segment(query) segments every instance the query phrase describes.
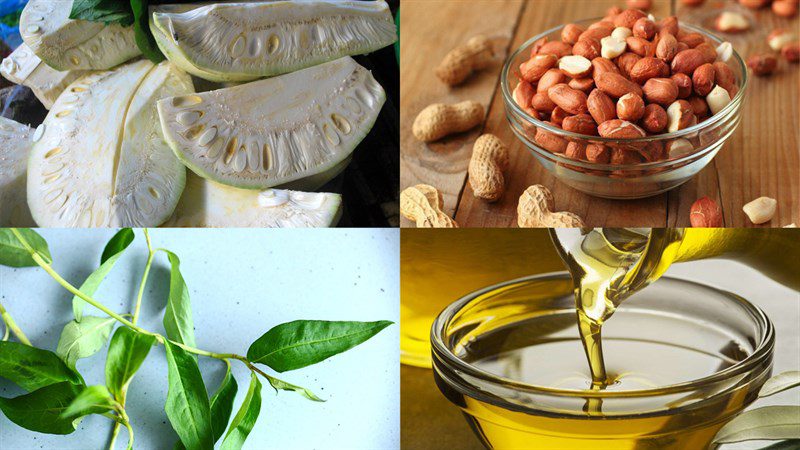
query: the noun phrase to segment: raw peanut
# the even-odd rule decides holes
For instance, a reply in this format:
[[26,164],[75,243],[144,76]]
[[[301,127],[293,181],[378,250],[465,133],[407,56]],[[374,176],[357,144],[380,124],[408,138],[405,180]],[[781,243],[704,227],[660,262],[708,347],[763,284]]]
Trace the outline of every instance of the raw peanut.
[[551,113],[550,120],[552,124],[562,128],[564,119],[570,115],[567,111],[557,106],[556,106]]
[[693,203],[690,209],[690,222],[692,227],[711,228],[721,227],[723,225],[722,216],[722,212],[718,204],[706,196],[699,199]]
[[626,52],[621,55],[616,59],[616,63],[619,69],[619,73],[625,77],[630,79],[630,73],[632,69],[635,65],[641,58],[640,56],[634,53],[630,52]]
[[540,79],[537,85],[536,92],[546,92],[551,87],[557,84],[563,83],[567,82],[567,77],[561,70],[553,68],[555,69],[549,69]]
[[652,78],[665,77],[669,75],[670,70],[666,63],[660,59],[653,57],[644,57],[637,61],[631,69],[629,74],[631,79],[636,83],[643,84],[648,80]]
[[541,113],[532,107],[529,107],[524,109],[525,113],[526,113],[534,118],[538,120],[541,120]]
[[705,58],[703,53],[695,49],[687,49],[677,53],[673,59],[671,64],[671,68],[673,73],[677,72],[691,75],[697,67],[705,63]]
[[567,144],[566,140],[547,131],[542,128],[537,128],[535,138],[535,142],[540,145],[544,149],[554,153],[562,153],[566,150]]
[[555,66],[558,61],[558,57],[551,54],[538,54],[520,65],[520,74],[521,78],[529,82],[533,83],[539,80],[547,71]]
[[507,146],[496,136],[491,134],[484,134],[475,141],[468,169],[470,186],[471,184],[474,196],[492,202],[497,201],[502,195],[505,189],[503,172],[508,169],[509,157]]
[[562,29],[561,34],[561,38],[562,42],[572,45],[578,42],[578,40],[583,32],[586,31],[581,27],[573,23],[565,25]]
[[720,111],[731,102],[731,97],[728,91],[721,86],[717,85],[706,97],[706,101],[712,114],[716,114]]
[[737,12],[728,11],[724,11],[715,19],[714,24],[715,27],[718,31],[730,33],[736,33],[745,31],[750,28],[750,24],[746,17]]
[[530,108],[531,104],[531,99],[534,93],[532,85],[524,80],[520,80],[517,86],[514,90],[512,94],[514,100],[520,108],[525,109]]
[[726,63],[720,61],[716,61],[713,65],[715,72],[715,81],[717,84],[730,92],[736,84],[735,79],[735,75],[733,71]]
[[689,49],[688,45],[682,42],[678,42],[678,53],[680,53],[682,51]]
[[586,144],[579,142],[569,142],[564,155],[568,158],[576,160],[586,160]]
[[686,98],[690,96],[692,92],[693,88],[691,79],[688,75],[681,73],[676,73],[671,76],[671,79],[675,82],[678,89],[678,94],[677,98]]
[[694,48],[699,51],[704,55],[704,59],[705,63],[713,63],[717,58],[717,54],[716,50],[714,46],[706,42],[705,42]]
[[587,106],[587,96],[584,92],[570,88],[567,84],[558,84],[548,89],[547,93],[550,100],[570,114],[580,114],[588,111]]
[[651,78],[645,83],[643,91],[644,95],[648,102],[652,103],[656,103],[663,106],[669,106],[678,98],[678,87],[674,80],[670,78]]
[[615,58],[625,52],[627,46],[626,42],[617,39],[611,36],[601,38],[601,56],[605,58],[611,59]]
[[407,218],[416,222],[417,228],[457,228],[458,224],[442,211],[443,203],[442,196],[434,186],[420,184],[405,189],[401,192],[400,199],[400,206],[401,214]]
[[720,44],[716,49],[717,59],[723,62],[727,62],[733,54],[733,47],[731,43],[726,41]]
[[559,58],[572,54],[572,47],[571,45],[561,41],[549,41],[551,42],[544,43],[539,50],[538,54],[549,54],[554,55]]
[[713,65],[709,63],[706,63],[697,68],[692,75],[692,82],[694,91],[697,95],[704,96],[708,95],[714,86],[715,84],[715,69]]
[[586,58],[591,61],[600,56],[601,52],[601,45],[599,40],[591,37],[584,37],[573,45],[573,54],[585,57]]
[[743,210],[753,224],[762,224],[771,220],[776,212],[777,206],[777,200],[767,197],[760,197],[744,205]]
[[655,53],[655,45],[649,41],[645,39],[633,36],[630,36],[625,41],[628,48],[632,52],[642,57],[647,56],[653,56]]
[[559,69],[565,74],[573,78],[584,78],[590,75],[592,71],[592,64],[587,58],[577,55],[569,55],[561,58],[559,62]]
[[681,4],[691,7],[696,7],[701,5],[706,0],[681,0]]
[[797,36],[796,34],[783,29],[776,29],[771,32],[767,39],[768,44],[773,51],[780,52],[784,45],[797,40]]
[[690,141],[684,138],[678,138],[668,143],[666,149],[668,153],[668,158],[671,159],[679,158],[691,154],[694,150],[694,148]]
[[628,9],[623,11],[616,16],[613,21],[615,27],[624,27],[632,29],[637,20],[646,16],[645,12],[635,9]]
[[702,34],[693,32],[691,33],[680,33],[676,37],[678,41],[686,44],[690,48],[695,48],[706,41]]
[[641,97],[631,93],[628,93],[618,99],[616,106],[617,115],[620,119],[632,122],[637,122],[644,114],[645,105]]
[[626,0],[626,4],[628,8],[637,9],[644,11],[649,10],[652,6],[652,0]]
[[623,27],[617,27],[612,31],[611,36],[612,37],[618,40],[623,41],[629,37],[633,34],[631,29]]
[[577,78],[569,81],[568,85],[572,88],[582,91],[586,93],[591,92],[592,89],[594,89],[594,80],[591,78],[583,78],[579,79]]
[[534,110],[548,112],[553,111],[556,106],[549,97],[546,92],[537,92],[532,96],[531,101],[531,106]]
[[628,93],[634,93],[641,96],[643,92],[641,87],[637,84],[619,74],[611,72],[606,72],[599,75],[595,74],[595,83],[598,88],[605,93],[614,98],[618,98]]
[[450,86],[454,86],[460,84],[476,71],[489,67],[493,62],[494,57],[491,42],[486,36],[475,36],[462,45],[450,51],[440,63],[435,72],[436,75],[441,81]]
[[412,133],[417,139],[423,142],[432,142],[454,133],[464,132],[482,123],[484,116],[484,107],[479,103],[472,101],[466,101],[454,104],[432,104],[421,111],[416,118],[412,127]]
[[632,29],[633,35],[634,36],[642,38],[649,40],[653,38],[656,32],[656,27],[655,23],[651,20],[647,18],[640,18],[634,25]]
[[656,56],[666,62],[670,62],[674,57],[677,53],[677,47],[678,43],[676,39],[673,35],[667,33],[662,36],[659,40],[656,49]]
[[610,161],[610,157],[611,153],[609,148],[601,144],[588,144],[586,148],[586,157],[589,162],[600,164],[608,164]]
[[526,189],[519,200],[517,211],[518,215],[517,223],[520,228],[534,228],[538,227],[547,228],[580,228],[585,226],[583,220],[575,214],[568,212],[553,212],[554,206],[554,200],[552,194],[549,189],[541,185],[533,185]]
[[794,2],[790,0],[775,0],[772,4],[772,11],[777,15],[783,17],[793,17],[797,15],[798,9],[798,5]]
[[667,108],[668,124],[667,128],[669,132],[674,132],[691,126],[697,121],[692,108],[688,101],[682,100],[678,100],[674,102]]
[[595,78],[600,74],[606,72],[610,72],[619,74],[619,69],[610,59],[599,57],[592,60],[593,71],[593,75]]
[[800,42],[794,42],[783,46],[781,50],[781,55],[788,61],[792,63],[796,63],[800,61]]
[[644,110],[644,114],[642,118],[642,125],[645,130],[651,133],[660,133],[666,129],[668,122],[668,118],[665,109],[658,104],[652,103],[646,106]]
[[629,165],[638,164],[642,162],[640,154],[636,151],[628,150],[617,148],[611,148],[610,164],[617,165]]
[[621,8],[617,6],[611,6],[606,12],[603,21],[608,21],[613,22],[614,18],[622,12]]
[[633,123],[619,119],[613,119],[602,123],[598,127],[598,132],[603,138],[622,139],[629,139],[640,138],[646,136],[646,132]]
[[535,41],[531,46],[531,55],[530,53],[531,58],[539,53],[539,51],[543,45],[549,41],[549,39],[545,36]]
[[639,155],[647,162],[654,162],[666,159],[666,154],[664,145],[660,141],[655,141],[647,144],[647,145],[644,149],[638,150]]
[[616,109],[613,101],[604,93],[598,89],[593,89],[588,96],[587,103],[588,111],[597,124],[616,118]]
[[657,29],[658,33],[663,35],[665,33],[677,36],[679,29],[678,21],[677,17],[673,16],[669,16],[664,18],[657,23]]
[[562,128],[566,131],[586,135],[591,135],[595,136],[598,134],[597,130],[597,126],[592,117],[588,114],[585,113],[566,117],[563,121]]
[[614,29],[614,25],[609,23],[603,22],[598,22],[599,26],[593,26],[597,24],[591,26],[579,37],[579,41],[589,38],[597,39],[599,41],[603,38],[610,36]]
[[762,76],[771,75],[777,67],[777,58],[768,54],[759,54],[748,57],[746,64],[751,68],[753,73],[758,76]]
[[770,0],[739,0],[739,3],[743,6],[753,9],[758,9],[763,7],[769,4]]
[[689,102],[696,117],[703,118],[707,116],[709,112],[709,108],[707,103],[705,99],[702,97],[691,96],[687,101]]

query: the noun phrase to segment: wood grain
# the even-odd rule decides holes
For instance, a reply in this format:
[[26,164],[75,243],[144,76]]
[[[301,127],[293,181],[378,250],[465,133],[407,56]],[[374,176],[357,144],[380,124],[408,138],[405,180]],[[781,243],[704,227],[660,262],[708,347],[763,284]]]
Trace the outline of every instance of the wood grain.
[[[608,7],[620,2],[588,0],[526,1],[516,9],[508,2],[465,3],[457,1],[404,1],[401,15],[406,32],[401,41],[401,188],[422,182],[434,185],[443,192],[446,211],[463,227],[516,227],[516,206],[520,194],[531,184],[542,184],[552,189],[557,210],[568,210],[581,215],[589,226],[689,226],[689,208],[696,199],[706,195],[717,200],[723,209],[724,226],[733,227],[753,226],[742,212],[742,205],[760,196],[777,198],[779,206],[775,218],[764,226],[779,227],[800,220],[800,155],[798,102],[800,94],[800,66],[781,60],[778,73],[768,78],[751,77],[739,128],[709,165],[687,183],[666,193],[645,199],[629,201],[603,199],[586,195],[563,184],[541,166],[513,134],[507,122],[499,82],[499,69],[485,71],[462,87],[448,89],[433,76],[432,70],[447,50],[482,30],[510,30],[513,34],[509,49],[515,49],[531,37],[549,28],[583,18],[602,16]],[[487,119],[482,131],[476,130],[430,146],[417,142],[410,133],[410,126],[419,109],[435,101],[460,101],[466,98],[487,103]],[[492,204],[474,198],[465,174],[472,143],[480,133],[494,133],[510,146],[511,164],[506,174],[507,192],[500,201]],[[753,12],[742,9],[756,25],[750,33],[726,37],[743,56],[767,50],[766,35],[776,27],[797,29],[799,20],[778,18],[767,9]],[[708,26],[722,7],[740,9],[736,2],[708,1],[700,8],[678,7],[678,17],[689,23]],[[669,14],[669,2],[656,0],[652,13],[659,18]],[[442,15],[459,18],[439,27],[432,23]],[[412,226],[409,221],[403,221],[401,226]]]

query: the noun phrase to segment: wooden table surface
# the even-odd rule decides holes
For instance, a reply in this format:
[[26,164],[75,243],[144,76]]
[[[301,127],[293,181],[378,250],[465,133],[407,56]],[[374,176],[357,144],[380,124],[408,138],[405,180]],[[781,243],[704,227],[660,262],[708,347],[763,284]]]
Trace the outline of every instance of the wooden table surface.
[[[579,214],[589,226],[624,226],[673,227],[689,226],[689,208],[695,200],[705,195],[717,200],[723,211],[724,227],[754,226],[741,210],[744,204],[762,195],[778,199],[778,210],[772,221],[762,226],[777,227],[800,222],[800,113],[800,65],[788,63],[781,58],[778,71],[771,77],[751,77],[741,123],[736,132],[707,167],[685,184],[664,194],[640,200],[609,200],[586,195],[563,184],[543,168],[513,134],[506,120],[499,82],[501,63],[472,77],[461,86],[450,88],[435,78],[434,69],[448,51],[474,35],[483,34],[509,39],[507,52],[515,49],[531,37],[549,28],[583,18],[600,17],[612,5],[624,6],[624,1],[584,0],[471,0],[403,0],[401,11],[401,98],[400,103],[401,189],[420,183],[432,184],[443,193],[445,211],[463,227],[516,227],[516,208],[519,196],[529,185],[542,184],[553,190],[557,210],[567,210]],[[506,173],[506,192],[501,200],[493,204],[474,198],[467,179],[467,168],[474,141],[482,133],[494,133],[510,147],[511,163]],[[486,105],[487,117],[484,124],[470,131],[430,144],[419,143],[411,134],[412,123],[418,112],[431,103],[453,103],[473,99]],[[741,9],[757,23],[749,33],[725,36],[743,56],[767,50],[766,36],[776,27],[798,30],[798,19],[779,18],[769,10],[752,11],[741,8],[735,1],[707,0],[701,8],[678,7],[678,18],[694,24],[705,23],[723,8]],[[656,0],[651,11],[658,19],[669,14],[670,1]],[[400,226],[413,226],[412,222],[403,218]]]

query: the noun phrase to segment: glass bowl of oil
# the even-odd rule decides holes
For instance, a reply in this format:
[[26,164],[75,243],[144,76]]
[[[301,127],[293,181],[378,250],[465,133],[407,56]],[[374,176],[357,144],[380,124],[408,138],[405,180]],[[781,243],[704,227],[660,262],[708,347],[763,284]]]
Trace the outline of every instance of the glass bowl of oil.
[[664,278],[630,297],[602,329],[607,372],[613,382],[603,386],[594,385],[577,327],[573,284],[568,273],[550,273],[504,282],[473,293],[451,304],[437,317],[431,331],[432,356],[436,383],[443,394],[463,411],[472,428],[487,448],[500,449],[539,448],[576,449],[671,449],[706,448],[720,427],[754,401],[761,386],[771,374],[774,343],[774,328],[763,311],[735,294],[684,280]]

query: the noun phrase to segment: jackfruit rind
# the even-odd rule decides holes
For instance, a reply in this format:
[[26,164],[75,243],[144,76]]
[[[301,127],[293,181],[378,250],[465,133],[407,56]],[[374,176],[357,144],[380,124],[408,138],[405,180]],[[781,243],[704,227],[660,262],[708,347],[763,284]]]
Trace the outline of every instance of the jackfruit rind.
[[386,1],[303,0],[299,1],[283,1],[211,4],[190,9],[185,5],[165,5],[152,8],[151,30],[161,51],[177,65],[196,76],[214,81],[247,81],[291,72],[345,56],[368,53],[390,45],[397,40],[396,27]]
[[244,190],[218,184],[189,173],[185,191],[173,216],[164,226],[173,227],[254,227],[269,228],[310,227],[326,227],[335,226],[341,214],[341,195],[331,193],[310,193],[287,190],[269,189],[264,191]]
[[74,20],[69,18],[72,7],[73,0],[30,0],[23,10],[20,19],[20,33],[24,41],[38,57],[54,69],[62,71],[73,70],[105,70],[116,66],[141,54],[135,40],[133,27],[124,27],[118,24],[106,25],[102,23],[83,20]]
[[167,62],[156,65],[146,60],[139,60],[110,71],[90,73],[69,86],[58,99],[37,133],[28,166],[28,201],[34,218],[41,227],[82,227],[157,226],[169,218],[178,202],[185,183],[185,169],[165,142],[157,117],[156,101],[161,98],[193,92],[190,76]]
[[82,70],[66,71],[57,71],[46,64],[24,43],[0,63],[0,75],[15,83],[29,87],[47,110],[51,109],[55,101],[67,86],[87,72]]
[[195,173],[218,183],[246,189],[266,189],[325,173],[343,170],[342,164],[371,129],[385,100],[385,92],[369,72],[349,57],[344,58],[289,74],[229,88],[160,100],[158,107],[165,138],[180,159]]
[[26,201],[26,168],[34,130],[27,126],[1,116],[0,117],[0,227],[29,227],[35,225]]

